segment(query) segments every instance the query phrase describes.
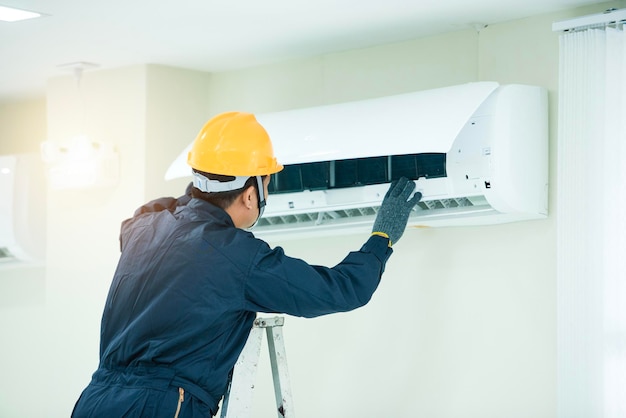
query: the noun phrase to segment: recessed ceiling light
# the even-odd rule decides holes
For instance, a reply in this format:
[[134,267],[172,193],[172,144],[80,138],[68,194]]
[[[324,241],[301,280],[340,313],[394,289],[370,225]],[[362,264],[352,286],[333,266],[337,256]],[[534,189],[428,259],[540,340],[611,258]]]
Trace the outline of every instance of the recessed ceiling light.
[[40,17],[43,15],[40,13],[34,12],[13,8],[0,5],[0,21],[12,22]]

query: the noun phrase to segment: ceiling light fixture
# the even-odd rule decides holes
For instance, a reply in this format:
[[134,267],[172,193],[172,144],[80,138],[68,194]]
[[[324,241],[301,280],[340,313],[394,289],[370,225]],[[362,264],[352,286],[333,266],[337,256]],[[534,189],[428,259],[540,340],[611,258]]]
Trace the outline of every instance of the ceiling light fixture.
[[40,17],[43,15],[40,13],[23,10],[9,7],[0,5],[0,21],[13,22]]

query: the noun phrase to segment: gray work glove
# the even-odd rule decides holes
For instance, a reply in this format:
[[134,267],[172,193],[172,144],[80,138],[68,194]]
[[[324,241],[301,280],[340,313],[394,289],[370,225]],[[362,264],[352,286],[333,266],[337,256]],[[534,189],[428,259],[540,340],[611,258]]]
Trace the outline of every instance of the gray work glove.
[[409,197],[415,188],[415,183],[403,177],[392,182],[384,198],[373,226],[372,234],[387,236],[390,241],[390,246],[398,241],[405,230],[410,212],[421,198],[422,194],[417,191],[409,201]]

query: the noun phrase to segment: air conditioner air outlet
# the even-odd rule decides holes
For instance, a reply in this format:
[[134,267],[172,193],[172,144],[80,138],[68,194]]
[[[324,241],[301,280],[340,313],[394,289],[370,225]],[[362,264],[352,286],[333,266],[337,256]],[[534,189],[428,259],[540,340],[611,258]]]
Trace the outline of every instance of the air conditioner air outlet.
[[[364,220],[373,219],[378,212],[380,205],[374,206],[367,206],[344,209],[316,211],[301,213],[287,214],[271,216],[266,216],[260,219],[257,225],[259,230],[279,225],[294,225],[310,224],[314,225],[331,224],[341,219],[347,219],[354,220],[360,218]],[[413,211],[412,217],[419,217],[439,211],[446,213],[451,213],[457,211],[465,211],[470,208],[475,207],[481,208],[489,206],[483,195],[470,198],[464,198],[438,199],[422,201],[418,203]]]

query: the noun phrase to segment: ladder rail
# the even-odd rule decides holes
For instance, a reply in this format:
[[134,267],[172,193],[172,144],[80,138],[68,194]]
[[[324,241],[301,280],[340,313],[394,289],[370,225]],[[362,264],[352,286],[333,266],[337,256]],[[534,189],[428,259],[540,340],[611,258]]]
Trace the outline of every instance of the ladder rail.
[[289,379],[285,349],[282,331],[282,326],[279,327],[270,327],[266,328],[268,341],[268,345],[270,352],[270,359],[273,379],[274,383],[275,397],[278,414],[278,418],[293,418],[293,405]]
[[284,323],[284,317],[277,317],[270,318],[257,318],[249,335],[246,343],[234,367],[230,382],[223,400],[220,418],[249,418],[251,413],[253,393],[263,337],[263,330],[265,329],[267,337],[278,418],[294,418],[292,395],[290,385],[285,348],[282,330]]

